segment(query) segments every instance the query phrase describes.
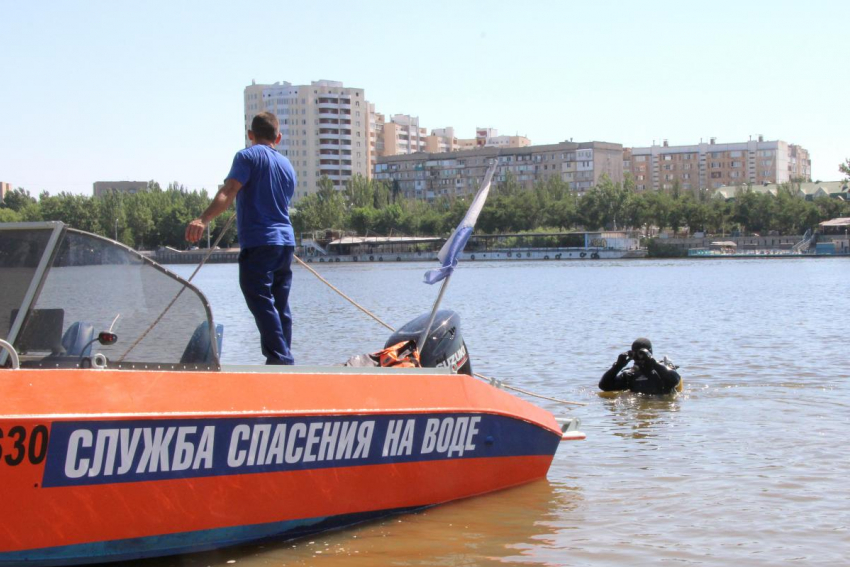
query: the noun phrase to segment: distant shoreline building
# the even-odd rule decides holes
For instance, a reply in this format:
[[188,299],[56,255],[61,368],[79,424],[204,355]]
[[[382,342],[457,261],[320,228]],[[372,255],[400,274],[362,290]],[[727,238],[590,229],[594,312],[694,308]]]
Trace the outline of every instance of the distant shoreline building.
[[525,147],[531,145],[531,141],[525,136],[500,136],[495,128],[476,128],[476,138],[462,139],[457,138],[453,127],[432,129],[430,134],[420,125],[418,117],[400,114],[393,115],[388,122],[383,114],[374,112],[374,105],[369,105],[372,113],[370,137],[373,154],[373,165],[379,157],[410,154],[421,152],[437,153],[470,150],[486,147]]
[[339,81],[318,80],[308,85],[293,85],[287,82],[277,82],[273,84],[252,84],[244,89],[245,147],[250,145],[247,134],[254,116],[263,111],[272,112],[279,118],[282,140],[276,149],[290,160],[297,174],[298,182],[295,192],[295,199],[317,192],[318,183],[322,176],[327,176],[337,189],[342,189],[350,178],[357,173],[366,177],[371,176],[370,108],[363,89],[346,87]]
[[98,197],[113,192],[133,194],[147,190],[148,185],[148,181],[99,181],[93,183],[93,196]]
[[4,182],[0,182],[0,203],[4,202],[6,194],[12,191],[12,187],[11,183]]
[[376,120],[376,125],[382,125],[375,134],[383,141],[377,145],[382,149],[377,156],[411,154],[425,150],[427,130],[420,127],[418,117],[396,113],[387,123],[382,114],[380,119]]
[[616,182],[623,182],[623,145],[604,142],[589,142],[583,143],[563,142],[558,144],[530,146],[517,148],[484,147],[472,150],[436,153],[420,153],[407,155],[385,156],[377,158],[375,178],[396,184],[406,198],[430,200],[445,196],[459,196],[474,193],[485,174],[490,160],[498,158],[500,166],[494,179],[498,182],[504,182],[509,172],[523,187],[530,187],[537,181],[544,181],[553,176],[569,183],[572,190],[583,192],[596,185],[603,173]]
[[800,146],[778,140],[765,142],[760,135],[757,140],[744,142],[719,144],[714,137],[708,142],[691,145],[669,146],[666,140],[659,146],[625,148],[623,155],[623,170],[632,174],[637,190],[658,189],[671,189],[677,181],[682,189],[710,188],[716,189],[726,185],[781,183],[811,180],[811,161],[809,152]]

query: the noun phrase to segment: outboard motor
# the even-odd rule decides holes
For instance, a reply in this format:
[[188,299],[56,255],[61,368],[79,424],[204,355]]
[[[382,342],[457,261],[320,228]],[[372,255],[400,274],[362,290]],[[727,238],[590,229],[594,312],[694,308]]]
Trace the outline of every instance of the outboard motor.
[[[419,349],[421,363],[423,367],[450,367],[454,373],[461,373],[472,375],[469,353],[461,335],[460,316],[452,310],[441,310],[437,313],[428,335],[425,345]],[[412,320],[396,331],[387,341],[385,348],[406,340],[413,340],[418,342],[420,336],[430,317],[430,313],[426,313]]]

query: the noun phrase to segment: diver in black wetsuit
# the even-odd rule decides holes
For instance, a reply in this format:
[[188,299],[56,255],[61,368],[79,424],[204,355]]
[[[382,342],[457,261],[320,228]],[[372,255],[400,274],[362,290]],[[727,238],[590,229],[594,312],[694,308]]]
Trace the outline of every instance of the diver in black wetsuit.
[[[681,379],[676,369],[655,360],[652,355],[652,346],[650,340],[645,338],[638,338],[633,343],[630,351],[620,354],[617,360],[612,366],[602,377],[599,383],[599,388],[604,391],[610,391],[631,390],[632,392],[653,395],[664,395],[675,391]],[[623,370],[630,360],[634,360],[634,365],[630,368]]]

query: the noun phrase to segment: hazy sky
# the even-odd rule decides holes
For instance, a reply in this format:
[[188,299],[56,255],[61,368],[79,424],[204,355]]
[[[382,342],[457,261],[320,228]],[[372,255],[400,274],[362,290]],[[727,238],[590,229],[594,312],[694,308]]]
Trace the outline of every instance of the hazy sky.
[[741,142],[758,135],[802,145],[812,153],[814,179],[839,180],[838,164],[850,155],[849,1],[619,1],[356,2],[314,1],[290,2],[78,1],[0,0],[0,179],[31,191],[90,193],[95,180],[155,180],[214,190],[228,171],[233,153],[243,145],[243,88],[251,82],[337,80],[364,90],[379,112],[416,114],[425,129],[454,126],[459,137],[473,137],[475,126],[497,127],[501,134],[526,134],[534,144],[597,140],[641,147],[666,138],[672,146],[717,137],[718,142]]

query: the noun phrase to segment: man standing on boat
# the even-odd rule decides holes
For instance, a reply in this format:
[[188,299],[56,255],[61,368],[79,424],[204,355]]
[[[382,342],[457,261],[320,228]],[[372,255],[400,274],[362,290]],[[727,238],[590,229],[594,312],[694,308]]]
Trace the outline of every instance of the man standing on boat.
[[294,364],[291,349],[292,318],[288,302],[292,279],[291,263],[294,255],[295,239],[288,211],[297,184],[296,175],[289,160],[274,149],[281,139],[278,118],[270,112],[261,112],[253,118],[251,128],[247,134],[253,145],[238,152],[224,184],[203,214],[189,223],[186,230],[186,241],[198,242],[211,221],[226,210],[236,200],[238,237],[241,250],[238,258],[240,287],[260,333],[262,351],[266,358],[266,364]]
[[[651,341],[646,338],[638,338],[633,343],[630,350],[619,355],[617,360],[610,369],[605,372],[599,383],[599,388],[604,391],[616,391],[629,390],[636,393],[655,395],[663,395],[671,393],[678,389],[681,382],[680,376],[673,366],[665,363],[657,361],[653,358]],[[623,370],[630,360],[635,364],[630,368]]]

